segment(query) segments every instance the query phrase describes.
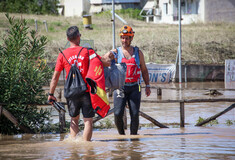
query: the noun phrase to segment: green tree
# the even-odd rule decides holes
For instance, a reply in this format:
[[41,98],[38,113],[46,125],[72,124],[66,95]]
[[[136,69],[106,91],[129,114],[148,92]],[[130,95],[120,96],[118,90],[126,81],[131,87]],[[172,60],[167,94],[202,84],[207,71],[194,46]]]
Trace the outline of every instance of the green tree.
[[[45,36],[38,36],[35,30],[28,31],[27,22],[25,19],[15,19],[6,14],[8,20],[10,25],[9,25],[7,34],[3,37],[4,43],[0,47],[0,102],[4,104],[3,107],[12,113],[18,120],[21,124],[27,126],[35,132],[39,132],[49,124],[50,112],[46,110],[42,110],[38,111],[36,104],[42,104],[46,102],[46,96],[42,87],[48,80],[51,75],[51,70],[46,64],[44,60],[46,55],[45,52],[45,47],[47,40]],[[0,133],[5,134],[14,134],[22,132],[16,127],[4,116],[0,116]]]
[[20,13],[37,14],[58,14],[58,10],[57,9],[59,2],[59,0],[1,0],[0,3],[0,12],[16,13]]

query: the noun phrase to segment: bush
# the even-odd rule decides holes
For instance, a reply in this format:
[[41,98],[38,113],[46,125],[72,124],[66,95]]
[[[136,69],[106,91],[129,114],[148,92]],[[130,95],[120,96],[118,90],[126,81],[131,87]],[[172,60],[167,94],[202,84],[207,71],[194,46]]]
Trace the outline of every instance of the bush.
[[141,11],[142,10],[138,9],[128,8],[129,9],[124,9],[116,10],[114,11],[118,14],[123,15],[125,15],[123,16],[128,15],[129,18],[131,18],[139,20],[144,20],[144,18],[139,15]]
[[[46,65],[45,58],[45,47],[47,40],[45,36],[38,36],[36,31],[32,31],[28,32],[27,23],[25,19],[16,20],[10,17],[7,13],[6,16],[10,24],[9,29],[7,35],[3,39],[4,41],[2,45],[0,45],[0,88],[0,102],[4,104],[3,107],[13,114],[18,120],[22,125],[27,126],[35,132],[39,131],[43,128],[48,125],[49,120],[50,112],[46,110],[42,110],[38,111],[36,104],[42,104],[46,102],[46,96],[42,87],[48,80],[51,75],[51,69]],[[16,127],[4,116],[0,116],[0,133],[5,134],[13,134],[22,132]]]
[[[144,20],[144,17],[142,17],[139,15],[141,11],[142,10],[138,9],[129,8],[127,9],[114,10],[116,11],[114,12],[123,18],[130,18],[140,20]],[[104,11],[100,13],[96,14],[99,16],[109,17],[113,15],[111,14],[110,10],[106,11]]]
[[[1,0],[0,5],[0,12],[16,13],[20,13],[37,14],[58,14],[57,5],[58,7],[59,1],[60,0]],[[25,5],[22,5],[23,4]]]

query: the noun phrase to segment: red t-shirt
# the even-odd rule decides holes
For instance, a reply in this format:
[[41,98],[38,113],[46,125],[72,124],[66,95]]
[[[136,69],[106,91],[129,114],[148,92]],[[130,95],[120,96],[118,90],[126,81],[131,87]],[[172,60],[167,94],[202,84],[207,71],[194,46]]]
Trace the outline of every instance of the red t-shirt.
[[[55,71],[59,71],[60,73],[65,67],[66,75],[66,80],[71,67],[70,65],[71,63],[71,65],[74,64],[75,60],[77,60],[77,56],[79,52],[82,48],[81,46],[76,46],[78,47],[68,48],[63,51],[64,54],[64,56],[65,54],[66,60],[62,54],[63,53],[59,53],[56,64],[55,69]],[[87,74],[89,66],[89,56],[87,48],[83,48],[83,49],[79,55],[78,60],[78,61],[77,65],[84,80],[86,82],[85,78]],[[68,64],[68,61],[67,63],[66,58],[69,62],[70,64]]]

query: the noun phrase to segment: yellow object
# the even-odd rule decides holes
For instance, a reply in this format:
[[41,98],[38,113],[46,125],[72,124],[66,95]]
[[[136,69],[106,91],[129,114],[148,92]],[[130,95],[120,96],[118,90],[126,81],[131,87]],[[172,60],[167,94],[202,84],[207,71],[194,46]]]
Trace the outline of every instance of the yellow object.
[[92,23],[91,20],[91,15],[83,15],[83,24],[85,28],[90,28]]
[[94,71],[96,73],[95,76],[99,75],[100,76],[102,72],[102,69],[100,64],[98,68],[97,65]]
[[97,87],[97,93],[96,93],[108,106],[109,104],[109,103],[106,93],[106,91],[99,87]]

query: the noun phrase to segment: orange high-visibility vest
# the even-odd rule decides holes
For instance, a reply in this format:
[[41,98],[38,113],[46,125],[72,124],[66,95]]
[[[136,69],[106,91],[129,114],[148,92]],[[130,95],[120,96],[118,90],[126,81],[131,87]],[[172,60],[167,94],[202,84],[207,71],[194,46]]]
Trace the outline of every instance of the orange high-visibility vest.
[[141,73],[140,65],[139,54],[139,49],[138,47],[134,47],[134,53],[130,59],[126,59],[124,55],[123,56],[122,47],[118,47],[117,50],[117,52],[118,56],[117,54],[118,60],[117,58],[117,63],[126,63],[127,67],[126,72],[126,77],[125,82],[138,82],[140,81]]

